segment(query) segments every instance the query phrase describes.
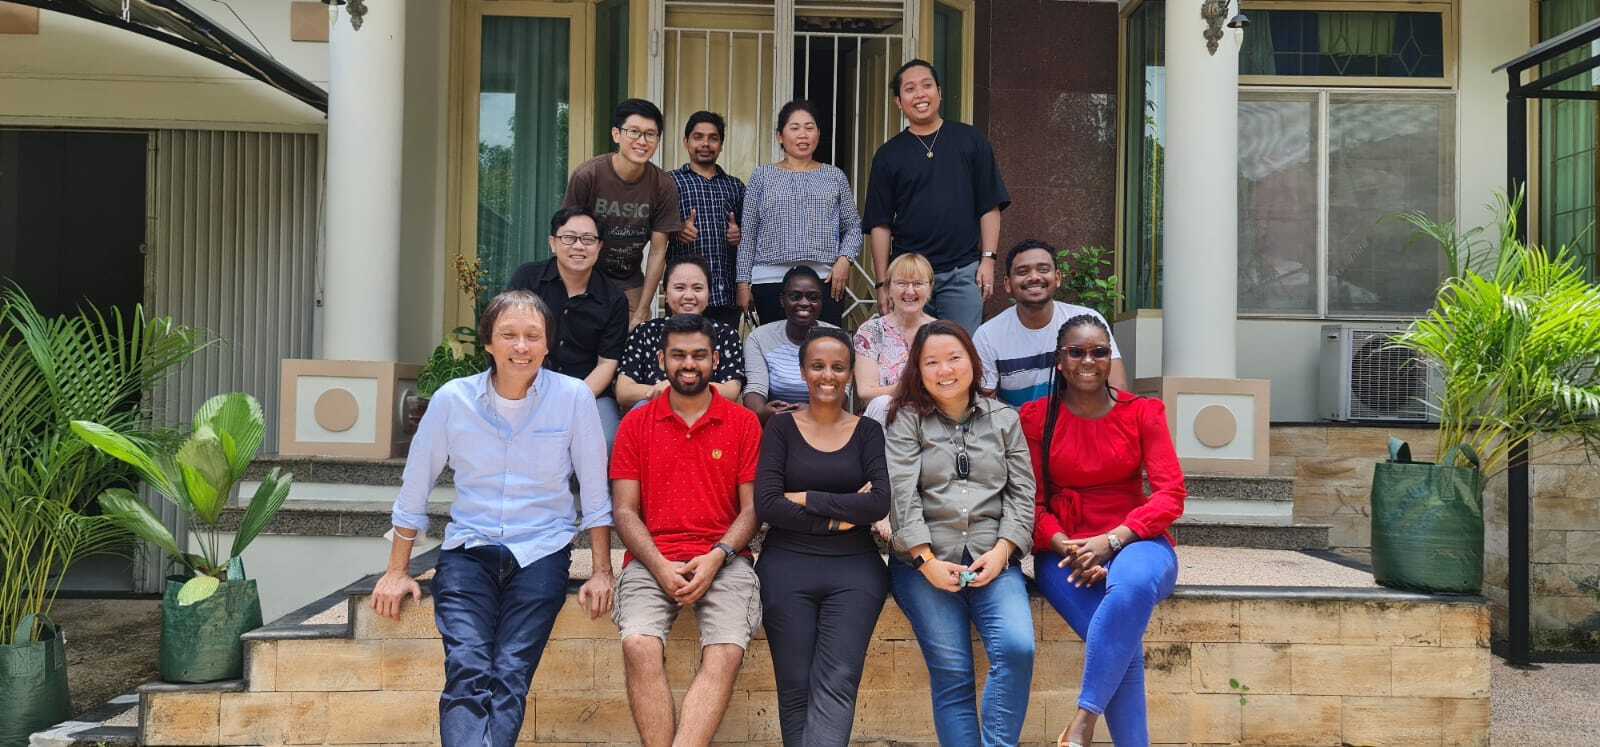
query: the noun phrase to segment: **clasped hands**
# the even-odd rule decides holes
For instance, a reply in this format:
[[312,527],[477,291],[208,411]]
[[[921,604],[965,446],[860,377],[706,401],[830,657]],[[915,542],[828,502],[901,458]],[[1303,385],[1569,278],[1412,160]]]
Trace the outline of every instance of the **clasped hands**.
[[1063,557],[1058,563],[1058,567],[1065,569],[1070,567],[1072,571],[1068,577],[1068,582],[1079,588],[1095,585],[1104,581],[1108,573],[1105,563],[1109,561],[1114,553],[1106,536],[1101,535],[1079,540],[1068,539],[1064,534],[1058,533],[1051,540],[1052,550]]
[[714,548],[708,552],[684,562],[664,561],[661,567],[652,570],[652,574],[662,589],[672,596],[680,607],[692,606],[703,597],[722,568],[727,558],[722,550]]

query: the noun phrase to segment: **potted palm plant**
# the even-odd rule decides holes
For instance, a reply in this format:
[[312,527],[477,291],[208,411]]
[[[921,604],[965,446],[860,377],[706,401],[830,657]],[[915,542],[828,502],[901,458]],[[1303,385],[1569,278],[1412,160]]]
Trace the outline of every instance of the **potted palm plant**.
[[150,488],[173,502],[187,514],[201,539],[197,553],[184,553],[171,533],[145,503],[127,488],[112,488],[100,493],[99,503],[108,519],[164,551],[184,569],[184,575],[169,577],[163,604],[160,667],[162,679],[169,682],[208,682],[241,677],[242,671],[241,635],[263,624],[259,596],[255,582],[245,576],[241,554],[284,505],[293,477],[275,468],[264,478],[248,504],[226,555],[222,553],[219,521],[237,483],[243,478],[262,442],[266,426],[259,403],[247,393],[229,393],[210,398],[195,414],[192,431],[176,448],[151,449],[100,424],[83,420],[72,421],[72,431],[94,448],[130,466]]
[[1438,403],[1440,464],[1412,465],[1401,443],[1391,445],[1391,462],[1378,465],[1372,488],[1373,566],[1379,583],[1421,591],[1478,592],[1482,578],[1483,534],[1482,485],[1511,466],[1518,446],[1540,435],[1576,442],[1593,454],[1600,445],[1600,287],[1587,281],[1582,263],[1565,246],[1552,252],[1519,241],[1516,220],[1519,198],[1499,201],[1499,234],[1491,244],[1474,232],[1458,234],[1453,225],[1437,223],[1418,213],[1403,217],[1441,246],[1450,270],[1432,309],[1393,342],[1416,352],[1439,372],[1443,384]]
[[128,316],[89,309],[50,318],[40,312],[20,289],[0,291],[0,745],[26,744],[31,733],[70,717],[63,631],[49,616],[63,577],[75,562],[92,555],[129,550],[132,538],[114,521],[91,510],[94,497],[106,488],[128,483],[128,468],[85,445],[67,426],[73,418],[92,418],[129,442],[154,443],[163,437],[143,403],[156,383],[206,344],[199,332],[162,317],[148,318],[137,305]]

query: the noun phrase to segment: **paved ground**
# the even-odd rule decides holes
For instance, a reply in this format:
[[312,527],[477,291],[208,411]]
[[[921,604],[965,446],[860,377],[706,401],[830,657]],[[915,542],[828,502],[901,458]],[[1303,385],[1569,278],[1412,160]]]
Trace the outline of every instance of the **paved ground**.
[[1495,658],[1492,673],[1492,743],[1496,745],[1538,745],[1542,747],[1590,747],[1600,743],[1600,664],[1545,664],[1531,670],[1520,670],[1509,667],[1500,658]]
[[69,690],[75,716],[90,710],[157,677],[161,617],[159,600],[83,600],[63,599],[56,602],[51,616],[66,632]]

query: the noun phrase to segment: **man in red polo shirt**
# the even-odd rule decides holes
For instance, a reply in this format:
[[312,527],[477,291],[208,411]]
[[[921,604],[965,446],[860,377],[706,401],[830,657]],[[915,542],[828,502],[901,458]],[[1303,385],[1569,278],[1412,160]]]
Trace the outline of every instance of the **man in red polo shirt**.
[[[660,360],[671,386],[669,394],[628,413],[619,428],[611,462],[614,525],[628,550],[616,588],[615,620],[622,636],[630,707],[644,747],[709,744],[725,712],[744,651],[761,618],[759,583],[745,547],[758,529],[753,499],[761,431],[757,416],[708,388],[718,361],[711,323],[700,315],[678,315],[667,320]],[[681,608],[695,609],[702,645],[701,665],[684,698],[681,719],[676,720],[664,664],[664,642]]]

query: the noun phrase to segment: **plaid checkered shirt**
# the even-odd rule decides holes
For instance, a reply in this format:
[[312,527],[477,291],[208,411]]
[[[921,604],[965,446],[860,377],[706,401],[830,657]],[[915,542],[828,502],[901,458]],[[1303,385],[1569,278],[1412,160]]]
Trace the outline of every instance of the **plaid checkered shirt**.
[[698,174],[687,163],[670,173],[678,187],[681,218],[687,220],[691,210],[696,210],[695,224],[700,234],[694,244],[682,244],[676,241],[671,242],[668,254],[669,263],[684,255],[695,253],[704,258],[711,271],[709,307],[733,306],[735,302],[735,250],[727,245],[725,239],[729,213],[742,216],[745,186],[739,179],[728,174],[717,165],[716,176],[709,180]]

